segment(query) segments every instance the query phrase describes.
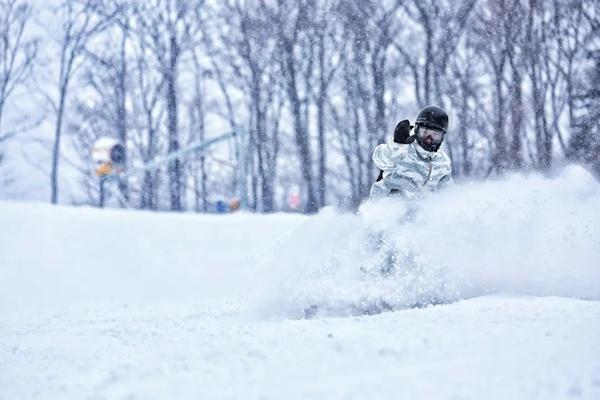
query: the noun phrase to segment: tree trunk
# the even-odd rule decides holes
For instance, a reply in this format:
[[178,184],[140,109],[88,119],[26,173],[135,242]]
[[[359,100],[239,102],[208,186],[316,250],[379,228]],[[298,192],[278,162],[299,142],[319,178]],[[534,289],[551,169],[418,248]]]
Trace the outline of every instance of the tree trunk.
[[[177,98],[177,76],[178,48],[175,37],[170,37],[170,64],[168,69],[165,74],[167,86],[167,95],[166,93],[168,124],[168,153],[175,153],[180,149],[178,133]],[[170,204],[171,211],[182,211],[181,192],[182,169],[180,160],[177,158],[169,162],[168,168],[169,174]]]
[[[117,124],[118,136],[120,141],[126,150],[127,150],[127,123],[126,100],[126,87],[127,71],[126,48],[127,33],[124,29],[121,42],[120,53],[120,62],[117,80]],[[129,200],[129,196],[128,183],[126,178],[119,179],[119,189],[123,198],[127,203]],[[124,151],[123,165],[126,170],[127,167],[127,151]]]
[[325,76],[325,51],[324,36],[320,34],[319,41],[318,59],[319,69],[319,91],[316,104],[317,108],[318,151],[318,198],[320,207],[324,207],[326,202],[326,153],[325,114],[325,102],[327,94],[327,84]]
[[459,116],[459,134],[461,139],[462,161],[462,171],[463,175],[467,177],[471,175],[472,167],[469,151],[470,150],[467,132],[467,119],[469,114],[468,105],[468,94],[467,83],[461,80],[462,92],[461,112]]
[[511,164],[513,169],[519,169],[522,167],[523,161],[521,157],[522,139],[523,113],[522,87],[522,77],[517,65],[515,65],[514,60],[511,60],[512,76],[512,80],[511,115],[511,123],[512,121],[511,132],[512,137],[511,146]]
[[[145,171],[141,191],[141,208],[144,209],[156,210],[158,205],[157,206],[156,196],[158,185],[158,169],[156,172],[150,171]],[[153,121],[152,108],[145,107],[145,114],[147,134],[147,145],[146,156],[143,162],[147,163],[153,160],[156,154],[156,132],[153,127]]]
[[141,208],[143,209],[156,210],[156,205],[154,201],[155,183],[152,171],[145,171],[141,191]]
[[538,75],[535,69],[537,67],[532,65],[531,81],[532,85],[534,117],[535,121],[536,144],[538,168],[542,171],[548,171],[551,164],[551,153],[552,149],[551,136],[547,128],[547,124],[540,84]]
[[496,112],[494,128],[495,149],[494,162],[494,166],[499,173],[504,172],[506,167],[507,148],[506,147],[506,139],[503,120],[504,116],[504,97],[502,91],[502,77],[504,68],[500,68],[496,72],[495,82],[496,100]]
[[[420,106],[426,106],[430,104],[431,98],[431,71],[433,60],[433,37],[432,39],[433,33],[428,29],[426,29],[426,53],[424,71],[424,79],[425,83],[424,90],[424,94],[425,104]],[[429,23],[428,19],[424,22]]]
[[372,61],[373,89],[375,100],[375,125],[376,132],[373,133],[377,136],[377,141],[380,142],[384,139],[386,122],[385,119],[385,78],[384,74],[385,64],[385,54],[381,56],[381,61],[374,54]]
[[308,213],[315,213],[319,207],[315,193],[312,172],[312,160],[308,138],[308,134],[307,127],[302,125],[302,119],[300,99],[297,91],[296,78],[296,72],[293,57],[293,46],[287,41],[283,47],[285,52],[283,61],[286,74],[286,80],[287,92],[291,107],[296,143],[301,166],[301,173],[305,184],[306,196],[306,202],[305,211]]
[[[123,165],[126,170],[127,168],[127,110],[125,105],[127,93],[126,87],[127,73],[127,61],[125,51],[125,47],[127,40],[127,34],[124,29],[121,41],[121,46],[119,58],[119,70],[117,76],[117,85],[116,89],[117,93],[117,128],[120,142],[122,143],[125,148],[125,152],[123,160]],[[128,179],[124,178],[119,180],[119,190],[125,202],[129,202],[129,190],[127,180]]]
[[51,181],[51,204],[58,204],[58,194],[59,190],[58,185],[58,171],[60,152],[60,147],[62,132],[62,124],[64,112],[64,108],[67,89],[68,81],[67,79],[60,87],[59,100],[59,104],[57,112],[57,119],[55,129],[55,138],[53,147],[52,158]]

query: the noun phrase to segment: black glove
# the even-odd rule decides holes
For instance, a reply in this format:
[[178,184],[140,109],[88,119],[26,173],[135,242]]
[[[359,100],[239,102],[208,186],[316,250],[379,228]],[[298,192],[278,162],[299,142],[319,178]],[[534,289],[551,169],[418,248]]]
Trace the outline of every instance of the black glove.
[[400,144],[408,144],[414,142],[414,134],[412,137],[410,134],[411,129],[414,127],[410,125],[410,123],[408,119],[400,121],[395,128],[393,142]]

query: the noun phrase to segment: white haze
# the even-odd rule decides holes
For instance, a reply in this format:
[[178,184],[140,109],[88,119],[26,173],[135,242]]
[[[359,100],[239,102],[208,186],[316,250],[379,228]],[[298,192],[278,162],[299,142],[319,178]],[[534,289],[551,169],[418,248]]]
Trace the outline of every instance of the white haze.
[[[421,200],[414,209],[395,198],[364,204],[357,215],[341,214],[333,210],[327,210],[306,222],[274,258],[272,290],[260,303],[260,311],[269,315],[300,317],[311,309],[322,315],[342,315],[367,313],[447,302],[493,293],[507,293],[542,296],[562,296],[600,300],[600,186],[588,172],[578,166],[569,166],[556,178],[516,175],[505,179],[483,183],[459,185],[440,194]],[[386,256],[396,265],[395,271],[383,276],[380,272]]]

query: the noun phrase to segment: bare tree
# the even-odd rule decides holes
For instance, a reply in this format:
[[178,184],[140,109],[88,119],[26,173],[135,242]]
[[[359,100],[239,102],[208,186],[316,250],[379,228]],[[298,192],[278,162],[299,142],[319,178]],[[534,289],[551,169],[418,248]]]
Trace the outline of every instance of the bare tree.
[[[201,36],[203,49],[209,62],[209,70],[206,72],[211,75],[212,80],[216,83],[222,96],[222,102],[214,95],[212,100],[215,106],[213,111],[224,120],[227,122],[231,131],[241,130],[241,117],[234,108],[235,102],[232,93],[238,88],[243,85],[239,76],[231,70],[222,67],[221,61],[235,59],[232,48],[224,52],[222,48],[218,48],[219,42],[219,38],[215,39],[213,32],[219,32],[219,29],[208,25],[205,20],[199,25],[202,32]],[[247,163],[246,157],[240,152],[242,141],[246,139],[236,135],[230,146],[230,153],[234,155],[237,168],[245,168],[248,166],[243,164]],[[234,173],[231,179],[231,192],[241,195],[245,208],[246,206],[247,187],[245,181],[247,177],[240,178],[240,174]],[[219,15],[214,9],[206,11],[215,18],[208,17],[207,20],[219,21]],[[230,65],[235,64],[231,61]]]
[[562,150],[566,153],[568,145],[560,123],[563,107],[567,107],[569,129],[573,129],[575,122],[575,111],[576,81],[581,65],[585,64],[582,59],[585,55],[584,38],[591,28],[584,17],[585,1],[577,0],[567,4],[555,0],[552,4],[552,23],[550,27],[554,41],[550,50],[554,53],[544,59],[547,74],[552,74],[551,102],[553,111],[552,128],[557,136]]
[[333,6],[334,2],[325,2],[319,16],[314,22],[313,28],[315,32],[315,39],[318,74],[317,75],[317,83],[314,90],[315,104],[317,112],[318,156],[318,182],[317,187],[319,206],[322,207],[326,205],[326,196],[327,184],[326,180],[327,170],[327,148],[326,113],[327,99],[330,95],[330,88],[339,65],[334,60],[337,56],[337,47],[339,43],[336,36],[336,24],[329,21],[329,19],[334,17],[333,10]]
[[[417,39],[415,43],[420,47],[411,49],[407,46],[402,46],[401,52],[408,57],[412,54],[422,54],[424,61],[421,68],[417,66],[410,68],[414,71],[415,88],[418,85],[417,100],[420,107],[430,104],[435,101],[441,105],[443,96],[441,82],[446,72],[449,58],[456,49],[465,30],[468,25],[469,17],[476,3],[476,0],[469,0],[462,2],[442,2],[434,0],[415,0],[404,7],[408,14],[418,25],[422,31],[421,40]],[[443,24],[438,22],[443,20]]]
[[344,27],[344,36],[348,43],[347,51],[348,57],[344,56],[344,82],[348,102],[353,105],[347,109],[350,114],[346,116],[352,120],[352,128],[344,131],[354,135],[351,148],[356,153],[354,159],[359,163],[355,168],[357,178],[354,203],[361,201],[366,197],[374,173],[373,160],[367,155],[375,145],[383,141],[389,124],[387,120],[389,106],[386,102],[386,96],[391,94],[388,88],[392,80],[390,64],[405,64],[401,58],[393,58],[393,46],[398,37],[401,26],[398,14],[402,2],[365,2],[354,1],[338,5],[337,9]]
[[[155,158],[160,152],[160,145],[159,141],[160,127],[163,122],[164,115],[164,110],[159,101],[159,96],[162,94],[164,81],[156,83],[149,83],[150,77],[147,77],[143,71],[138,71],[138,86],[141,99],[140,103],[142,120],[141,130],[145,133],[144,139],[140,140],[138,147],[143,163],[147,164]],[[144,209],[149,209],[154,210],[158,208],[158,196],[160,169],[144,171],[143,182],[142,181],[140,207]]]
[[57,105],[55,106],[56,114],[54,141],[52,156],[51,181],[51,202],[55,205],[58,201],[58,172],[63,123],[66,101],[73,72],[85,51],[86,45],[92,37],[102,31],[107,27],[118,10],[114,11],[111,15],[103,15],[96,12],[102,7],[102,3],[94,0],[65,0],[61,7],[63,14],[62,38],[60,42],[59,64],[58,95]]
[[[147,164],[154,160],[161,152],[163,130],[165,109],[164,102],[164,89],[165,79],[157,65],[157,61],[151,54],[143,30],[135,30],[133,39],[132,56],[129,80],[131,84],[131,97],[132,111],[129,125],[130,129],[129,137],[133,140],[135,153],[143,165]],[[156,170],[144,170],[140,190],[140,208],[154,210],[159,209],[159,188],[161,171],[158,167]]]
[[480,92],[483,88],[483,84],[472,78],[479,75],[482,68],[482,63],[477,57],[478,52],[475,46],[468,42],[451,58],[451,75],[449,79],[448,88],[453,94],[449,99],[455,112],[452,133],[445,139],[452,143],[456,150],[453,154],[453,175],[469,177],[475,172],[477,160],[473,150],[476,144],[481,141],[481,134],[473,122],[480,119],[484,108],[481,98]]
[[[204,75],[205,71],[200,62],[199,57],[196,51],[192,51],[194,78],[194,90],[193,99],[189,106],[190,124],[190,140],[196,142],[204,142],[206,135],[206,109],[204,89]],[[205,153],[200,153],[190,164],[190,168],[193,182],[195,199],[195,212],[208,212],[208,199],[207,186],[208,176],[206,164],[206,157]]]
[[505,119],[506,111],[506,90],[504,77],[507,69],[509,53],[509,44],[507,39],[504,35],[504,20],[510,18],[506,0],[500,0],[489,7],[480,8],[477,12],[473,29],[480,39],[475,48],[485,55],[485,59],[489,67],[489,71],[494,87],[493,107],[494,147],[492,158],[492,165],[495,170],[500,173],[504,172],[509,166],[509,154],[507,144],[507,139]]
[[[175,153],[180,149],[179,120],[178,106],[180,102],[178,88],[179,67],[182,55],[191,48],[191,30],[196,26],[190,22],[196,15],[193,10],[202,7],[202,1],[192,2],[186,2],[174,0],[156,0],[151,3],[137,4],[135,9],[140,23],[139,29],[145,33],[149,47],[158,61],[165,81],[165,96],[167,108],[168,153]],[[170,162],[168,168],[169,178],[170,206],[172,211],[182,211],[183,172],[181,159],[177,158]]]
[[315,212],[318,208],[318,202],[316,194],[316,183],[314,178],[313,155],[311,149],[308,122],[308,104],[309,94],[302,85],[302,78],[304,72],[304,80],[308,78],[306,71],[312,72],[312,66],[314,62],[314,54],[308,28],[310,24],[310,12],[314,10],[310,5],[310,0],[294,3],[283,1],[279,2],[276,9],[272,13],[272,21],[275,26],[278,43],[280,69],[284,82],[292,120],[295,141],[306,197],[305,211],[309,213]]
[[[38,40],[28,40],[23,37],[26,27],[31,18],[32,12],[31,6],[27,2],[16,0],[0,0],[0,144],[13,135],[14,131],[3,132],[2,125],[5,106],[9,98],[16,88],[24,83],[32,73],[33,65],[37,52]],[[0,151],[0,162],[3,157]]]
[[573,83],[573,119],[571,128],[572,132],[568,145],[567,159],[585,164],[591,167],[596,176],[600,178],[600,112],[598,105],[600,98],[600,5],[596,3],[592,5],[583,5],[583,12],[584,20],[589,29],[583,37],[586,47],[583,51],[588,61],[583,63],[585,68]]
[[536,156],[535,167],[546,172],[550,167],[552,162],[552,132],[549,128],[548,119],[546,109],[546,93],[548,89],[544,72],[542,58],[546,54],[545,49],[547,38],[547,32],[548,24],[545,6],[537,0],[530,0],[527,2],[526,15],[526,40],[527,44],[525,56],[527,72],[531,85],[531,97],[534,119],[533,123],[535,135],[535,144]]
[[[221,11],[218,21],[227,20],[228,24],[223,24],[218,28],[219,38],[225,46],[217,51],[213,46],[213,68],[225,99],[228,111],[227,118],[232,126],[244,117],[231,112],[232,100],[223,82],[225,75],[233,87],[241,91],[245,105],[245,114],[247,121],[251,159],[249,160],[250,186],[252,197],[252,207],[267,212],[273,211],[275,206],[274,190],[279,141],[279,125],[270,123],[269,115],[277,114],[277,93],[283,89],[276,78],[278,65],[275,58],[276,46],[273,23],[267,12],[267,6],[261,3],[258,7],[253,8],[243,7],[242,1],[227,2]],[[221,63],[230,68],[214,65],[217,56]],[[227,31],[223,30],[222,26],[227,26]]]
[[525,68],[523,60],[523,56],[525,45],[525,28],[523,23],[525,20],[525,15],[523,7],[520,0],[508,1],[505,11],[505,16],[502,21],[502,33],[506,43],[507,56],[511,71],[508,85],[510,96],[509,112],[511,121],[508,147],[510,149],[508,159],[511,167],[515,170],[521,169],[523,165],[522,152],[524,133],[524,110],[523,87]]
[[[129,74],[127,53],[126,49],[128,40],[128,18],[126,14],[121,14],[119,23],[114,25],[110,31],[119,36],[119,45],[115,47],[111,42],[105,43],[103,49],[99,43],[93,52],[87,51],[85,55],[87,60],[87,64],[83,72],[83,78],[81,84],[90,90],[88,97],[93,93],[100,99],[93,105],[97,114],[94,118],[102,117],[106,119],[106,125],[102,131],[98,132],[98,135],[116,137],[126,147],[128,143],[128,114],[126,104]],[[127,178],[119,179],[118,187],[121,193],[122,207],[128,206],[129,198]],[[127,151],[122,162],[123,167],[127,170]],[[89,118],[93,110],[87,112],[80,115],[85,118]],[[89,108],[82,105],[79,109],[85,108]]]

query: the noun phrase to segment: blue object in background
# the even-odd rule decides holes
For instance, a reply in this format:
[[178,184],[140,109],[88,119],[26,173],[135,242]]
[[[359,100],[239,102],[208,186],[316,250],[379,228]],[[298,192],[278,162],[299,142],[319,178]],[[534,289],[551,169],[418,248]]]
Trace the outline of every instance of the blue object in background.
[[225,201],[221,200],[218,200],[215,204],[215,208],[217,213],[227,213],[228,211],[228,205]]

